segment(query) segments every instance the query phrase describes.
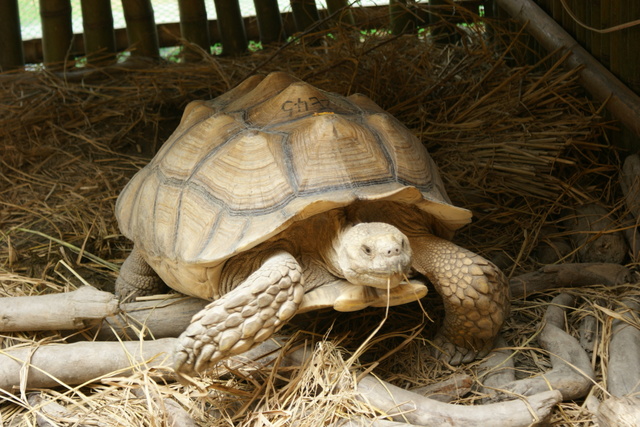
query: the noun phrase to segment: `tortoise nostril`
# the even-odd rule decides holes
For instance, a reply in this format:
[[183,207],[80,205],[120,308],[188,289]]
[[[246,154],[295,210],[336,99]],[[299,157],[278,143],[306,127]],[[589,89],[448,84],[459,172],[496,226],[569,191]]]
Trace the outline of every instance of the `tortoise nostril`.
[[398,246],[395,246],[391,248],[388,248],[386,253],[387,253],[388,256],[391,256],[400,254],[401,250],[402,249]]

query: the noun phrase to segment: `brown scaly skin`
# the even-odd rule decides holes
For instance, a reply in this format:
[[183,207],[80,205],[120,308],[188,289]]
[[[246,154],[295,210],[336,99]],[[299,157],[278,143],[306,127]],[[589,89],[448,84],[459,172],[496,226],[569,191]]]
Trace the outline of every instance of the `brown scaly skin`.
[[151,268],[138,250],[134,248],[122,265],[115,286],[115,295],[121,302],[132,300],[139,296],[160,294],[168,288],[162,281],[155,271]]
[[506,277],[493,263],[474,253],[458,246],[449,241],[432,236],[410,237],[414,253],[413,265],[418,271],[427,276],[443,299],[445,310],[445,318],[442,326],[434,341],[436,357],[448,361],[453,365],[470,362],[476,358],[485,356],[493,347],[495,339],[509,312],[510,298]]

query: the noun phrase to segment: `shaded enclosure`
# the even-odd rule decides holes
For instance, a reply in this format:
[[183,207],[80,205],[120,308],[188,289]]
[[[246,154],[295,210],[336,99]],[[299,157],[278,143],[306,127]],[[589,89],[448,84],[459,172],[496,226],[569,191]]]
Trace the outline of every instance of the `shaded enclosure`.
[[[215,4],[229,12],[230,29],[202,19],[202,1],[180,1],[180,23],[155,25],[150,1],[126,1],[127,29],[114,31],[107,2],[86,2],[84,37],[59,32],[66,40],[57,51],[44,41],[26,41],[1,51],[0,100],[0,293],[3,298],[63,294],[87,284],[111,292],[117,271],[132,246],[120,233],[113,213],[116,197],[133,174],[145,165],[175,128],[188,101],[215,98],[253,74],[284,70],[318,87],[344,95],[362,92],[401,121],[424,143],[439,168],[452,201],[473,211],[474,222],[457,233],[454,241],[493,260],[511,279],[514,305],[499,346],[510,352],[514,380],[556,371],[558,349],[537,340],[547,321],[572,339],[586,356],[587,392],[565,397],[546,420],[553,425],[594,425],[602,413],[597,406],[612,395],[621,396],[638,391],[611,381],[618,375],[632,377],[636,360],[621,360],[620,336],[621,325],[638,332],[638,260],[639,176],[633,162],[638,138],[606,112],[606,104],[590,97],[582,82],[579,68],[567,67],[569,51],[548,52],[529,36],[524,23],[513,21],[492,2],[393,2],[387,6],[346,8],[344,2],[330,2],[325,9],[305,0],[293,4],[291,13],[280,14],[274,1],[256,2],[257,17],[240,17],[230,1]],[[170,380],[170,363],[150,357],[127,374],[112,370],[79,386],[58,383],[22,394],[20,385],[0,386],[0,423],[19,427],[50,419],[60,424],[169,425],[175,406],[187,411],[186,422],[207,425],[363,425],[390,420],[388,413],[357,398],[357,381],[370,374],[401,388],[446,399],[460,406],[480,406],[497,397],[502,385],[487,379],[485,362],[454,367],[434,359],[428,352],[443,306],[433,291],[422,302],[389,309],[370,309],[349,314],[324,311],[299,316],[282,331],[288,355],[306,343],[314,357],[293,364],[284,357],[256,371],[213,372],[186,386]],[[577,25],[559,2],[539,1],[540,5],[636,93],[638,81],[630,66],[639,51],[631,40],[638,27],[600,35]],[[2,331],[1,353],[54,345],[99,341],[94,325],[75,331]],[[575,16],[600,29],[637,18],[630,2],[600,2],[587,10],[582,1],[565,1]],[[572,267],[584,274],[575,282],[557,279],[548,290],[531,292],[532,275],[559,278],[558,270]],[[14,1],[8,1],[0,17],[10,17],[0,44],[19,38]],[[69,3],[42,1],[65,29]],[[148,334],[133,316],[124,320],[131,338]],[[160,47],[182,45],[181,53],[170,60],[160,57]],[[248,42],[259,40],[262,48],[247,53]],[[211,55],[211,45],[222,42],[222,54]],[[549,307],[566,310],[550,314]],[[50,412],[54,402],[60,412]]]

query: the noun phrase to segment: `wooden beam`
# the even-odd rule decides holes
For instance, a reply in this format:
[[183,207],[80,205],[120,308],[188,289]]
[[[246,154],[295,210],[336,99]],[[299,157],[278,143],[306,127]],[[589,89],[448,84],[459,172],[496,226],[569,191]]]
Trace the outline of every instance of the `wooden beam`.
[[606,106],[613,116],[637,136],[640,136],[640,97],[624,84],[599,62],[558,24],[531,0],[495,0],[497,5],[505,10],[516,20],[527,25],[527,30],[547,51],[572,52],[565,63],[569,69],[581,68],[579,74],[582,86],[599,102],[606,102]]

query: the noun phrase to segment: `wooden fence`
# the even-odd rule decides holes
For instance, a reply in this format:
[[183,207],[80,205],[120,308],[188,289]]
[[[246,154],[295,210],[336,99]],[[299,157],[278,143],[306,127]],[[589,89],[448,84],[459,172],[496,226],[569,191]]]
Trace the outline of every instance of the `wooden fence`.
[[[363,29],[386,29],[395,34],[410,31],[445,20],[455,24],[460,7],[479,13],[481,6],[487,16],[507,19],[507,15],[495,5],[515,4],[522,0],[424,0],[418,4],[410,0],[390,0],[390,5],[371,7],[350,7],[350,0],[326,0],[327,8],[319,10],[314,0],[291,0],[291,13],[281,13],[276,0],[254,0],[256,16],[242,17],[238,0],[214,0],[218,19],[213,21],[207,20],[204,0],[178,0],[180,22],[156,25],[152,0],[122,0],[126,29],[114,29],[110,0],[81,0],[83,35],[73,35],[70,0],[39,0],[43,39],[22,41],[18,5],[18,0],[1,0],[0,5],[0,71],[22,69],[25,64],[42,63],[53,69],[76,66],[76,58],[92,65],[104,65],[116,61],[118,53],[127,50],[136,56],[158,58],[161,47],[180,45],[185,41],[201,49],[200,55],[182,55],[183,60],[198,60],[204,52],[210,53],[212,44],[221,43],[223,55],[239,55],[247,53],[248,40],[260,41],[263,45],[282,43],[294,34],[319,30],[340,21]],[[583,0],[535,0],[536,4],[565,29],[580,44],[636,94],[640,94],[640,25],[623,25],[640,19],[640,0],[587,1]],[[529,52],[532,60],[547,53],[533,38],[522,56]],[[638,146],[637,141],[621,145]],[[639,126],[631,126],[637,135]],[[637,138],[628,134],[627,139]]]
[[[159,48],[179,45],[183,39],[209,52],[212,45],[220,42],[224,55],[238,55],[246,53],[249,40],[259,41],[263,44],[281,43],[290,35],[312,30],[325,22],[340,21],[365,29],[376,28],[387,28],[396,33],[426,25],[444,15],[455,16],[455,8],[462,6],[475,12],[484,1],[478,0],[458,1],[454,4],[446,0],[432,0],[418,8],[413,8],[409,0],[392,0],[388,6],[368,7],[349,7],[349,0],[326,0],[327,8],[319,11],[314,0],[291,0],[291,13],[281,13],[276,0],[254,0],[256,16],[242,17],[238,0],[214,0],[218,20],[208,21],[205,8],[205,0],[177,0],[180,13],[180,23],[156,24],[151,0],[122,0],[127,29],[114,29],[110,0],[81,0],[84,34],[74,36],[71,24],[71,0],[39,0],[42,29],[42,40],[21,41],[18,8],[18,0],[3,0],[0,4],[0,70],[9,70],[23,67],[25,63],[44,63],[50,66],[73,65],[73,59],[83,57],[96,64],[103,64],[114,60],[117,52],[130,49],[133,55],[155,58],[159,56]],[[435,10],[435,14],[429,13],[429,7]]]

